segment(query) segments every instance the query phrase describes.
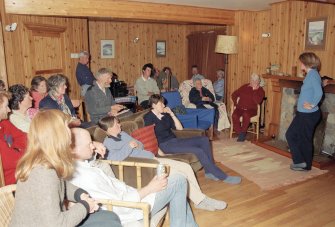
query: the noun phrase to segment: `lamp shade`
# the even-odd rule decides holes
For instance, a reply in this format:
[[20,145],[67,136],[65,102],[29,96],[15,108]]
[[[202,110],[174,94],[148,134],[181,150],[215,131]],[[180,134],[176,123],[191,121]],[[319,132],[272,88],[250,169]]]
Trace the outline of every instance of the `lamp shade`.
[[215,51],[216,53],[229,54],[233,54],[237,53],[237,36],[236,36],[218,35],[217,38],[216,42]]

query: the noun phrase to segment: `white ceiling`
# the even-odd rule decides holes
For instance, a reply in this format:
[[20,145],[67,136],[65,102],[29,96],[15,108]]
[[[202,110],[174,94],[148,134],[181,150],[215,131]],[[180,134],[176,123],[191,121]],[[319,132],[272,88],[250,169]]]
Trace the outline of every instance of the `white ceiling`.
[[134,0],[137,1],[144,2],[161,3],[170,4],[195,6],[213,8],[225,9],[236,10],[246,10],[257,11],[262,10],[269,9],[271,3],[285,1],[283,0]]

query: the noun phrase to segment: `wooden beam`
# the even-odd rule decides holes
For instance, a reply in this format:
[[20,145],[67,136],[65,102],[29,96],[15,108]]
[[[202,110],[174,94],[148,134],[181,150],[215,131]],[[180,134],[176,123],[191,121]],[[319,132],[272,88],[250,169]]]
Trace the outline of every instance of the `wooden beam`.
[[166,4],[149,3],[129,1],[119,0],[34,0],[5,0],[5,7],[6,13],[15,14],[38,15],[53,16],[76,17],[114,18],[119,19],[132,19],[153,21],[180,22],[185,22],[194,24],[233,25],[234,23],[234,11],[230,10],[197,7]]

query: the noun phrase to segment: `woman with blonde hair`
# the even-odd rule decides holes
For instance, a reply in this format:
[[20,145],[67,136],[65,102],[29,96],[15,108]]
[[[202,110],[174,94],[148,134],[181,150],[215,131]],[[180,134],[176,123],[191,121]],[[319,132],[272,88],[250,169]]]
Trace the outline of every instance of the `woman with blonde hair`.
[[[89,196],[87,192],[65,181],[72,176],[74,169],[74,162],[70,147],[71,143],[71,133],[68,124],[70,120],[70,116],[63,113],[59,110],[46,110],[38,113],[32,121],[30,127],[28,135],[28,144],[26,152],[19,162],[16,171],[17,186],[15,200],[15,205],[10,226],[96,226],[110,226],[110,222],[115,222],[116,226],[120,226],[118,217],[113,213],[106,211],[94,212],[98,210],[98,204]],[[64,204],[65,199],[72,202],[66,211]]]

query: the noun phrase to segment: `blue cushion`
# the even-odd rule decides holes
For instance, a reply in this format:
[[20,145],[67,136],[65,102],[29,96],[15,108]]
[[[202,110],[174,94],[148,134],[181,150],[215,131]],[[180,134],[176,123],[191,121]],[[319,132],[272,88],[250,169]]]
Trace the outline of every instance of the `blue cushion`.
[[170,92],[162,92],[161,94],[164,98],[166,102],[165,105],[172,109],[178,106],[181,106],[182,104],[180,93],[177,91],[172,91]]

